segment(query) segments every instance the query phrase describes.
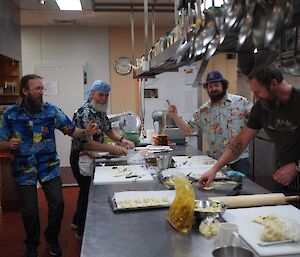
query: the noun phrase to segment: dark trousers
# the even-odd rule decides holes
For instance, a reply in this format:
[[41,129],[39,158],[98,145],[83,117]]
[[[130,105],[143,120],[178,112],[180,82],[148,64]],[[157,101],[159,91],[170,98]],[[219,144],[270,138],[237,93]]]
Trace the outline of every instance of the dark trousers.
[[[37,187],[35,186],[18,186],[18,190],[20,195],[21,206],[21,210],[22,218],[25,229],[26,234],[26,238],[24,241],[28,249],[29,248],[37,248],[40,242],[39,240],[40,234],[40,227],[39,212],[37,191]],[[47,242],[52,242],[57,240],[58,235],[60,231],[61,221],[63,217],[64,204],[62,190],[62,182],[60,177],[58,177],[46,182],[41,182],[42,187],[45,194],[46,199],[48,203],[48,225],[45,231],[45,235]]]
[[[273,191],[277,193],[282,193],[287,196],[296,195],[300,195],[300,174],[298,171],[296,178],[287,186],[285,186],[275,181],[274,182],[273,187]],[[292,202],[290,203],[299,209],[300,209],[300,200],[299,200],[295,202]]]
[[250,165],[249,158],[244,158],[242,159],[241,159],[234,163],[227,165],[233,170],[235,170],[241,172],[247,176],[248,178],[249,176]]
[[80,174],[78,163],[79,157],[79,152],[71,151],[70,158],[70,163],[72,168],[73,174],[78,184],[80,189],[79,191],[79,195],[77,201],[77,206],[73,219],[72,223],[78,226],[78,233],[79,235],[83,235],[86,217],[87,208],[88,204],[89,191],[91,180],[91,176],[84,176]]

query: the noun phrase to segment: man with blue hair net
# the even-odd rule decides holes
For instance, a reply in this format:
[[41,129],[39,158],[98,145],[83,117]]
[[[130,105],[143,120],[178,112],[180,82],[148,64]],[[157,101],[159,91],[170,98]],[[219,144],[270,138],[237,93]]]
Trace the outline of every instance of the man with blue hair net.
[[[126,148],[134,148],[134,143],[126,139],[113,129],[106,113],[108,104],[108,99],[111,88],[110,88],[109,84],[101,80],[95,80],[91,87],[87,92],[88,100],[74,113],[73,122],[80,128],[85,128],[90,120],[94,121],[99,126],[99,132],[93,136],[90,136],[83,139],[73,139],[70,157],[70,161],[74,176],[80,188],[77,204],[77,208],[72,221],[71,226],[77,229],[75,236],[77,239],[81,239],[83,234],[85,222],[88,199],[89,190],[91,179],[91,175],[87,175],[80,172],[79,163],[80,152],[87,151],[108,152],[117,155],[127,155],[127,151]],[[113,140],[120,143],[123,146],[108,144],[104,144],[104,133]]]

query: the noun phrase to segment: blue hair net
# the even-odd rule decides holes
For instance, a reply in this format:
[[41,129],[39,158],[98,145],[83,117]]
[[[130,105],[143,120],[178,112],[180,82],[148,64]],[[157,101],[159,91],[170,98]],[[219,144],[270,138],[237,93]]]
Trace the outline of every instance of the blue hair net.
[[87,97],[90,98],[92,93],[95,92],[103,93],[108,94],[109,94],[109,93],[111,89],[110,85],[104,81],[100,80],[95,80],[92,85],[90,89],[86,92]]

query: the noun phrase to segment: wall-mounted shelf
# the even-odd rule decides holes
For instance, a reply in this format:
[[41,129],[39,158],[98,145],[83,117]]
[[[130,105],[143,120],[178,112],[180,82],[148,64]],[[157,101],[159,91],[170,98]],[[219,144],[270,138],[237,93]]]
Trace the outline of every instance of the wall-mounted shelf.
[[[159,74],[165,72],[173,71],[177,71],[179,67],[190,64],[194,61],[201,60],[202,56],[197,57],[196,59],[192,61],[187,59],[176,64],[176,52],[180,44],[181,40],[179,40],[173,44],[169,47],[165,49],[161,53],[154,57],[150,61],[150,67],[149,71],[144,71],[141,69],[135,70],[133,73],[133,78],[141,78],[154,77]],[[237,52],[237,47],[238,32],[235,28],[231,28],[230,30],[226,32],[226,36],[222,44],[218,46],[216,53],[232,53],[253,52],[254,48],[255,48],[250,37],[246,40],[243,46]],[[294,1],[293,2],[294,10],[294,14],[290,23],[286,25],[285,29],[296,26],[300,24],[300,1]],[[278,37],[281,35],[278,33]]]
[[[178,71],[179,67],[190,64],[190,60],[186,60],[181,62],[177,65],[175,58],[177,50],[181,42],[181,40],[176,41],[176,42],[159,54],[151,59],[150,64],[150,71],[144,71],[140,69],[135,70],[133,74],[133,78],[149,78],[154,77],[159,74],[165,72],[171,72]],[[228,32],[224,41],[218,48],[217,52],[232,53],[236,52],[235,46],[236,46],[237,37],[234,32]],[[194,60],[197,61],[201,59],[201,56],[200,56]]]
[[0,104],[12,104],[16,103],[19,97],[19,95],[13,94],[0,94]]
[[13,104],[17,102],[19,96],[18,94],[19,90],[20,76],[19,62],[8,57],[1,55],[0,56],[0,104]]
[[178,71],[178,67],[182,65],[176,65],[175,61],[172,59],[174,56],[180,43],[180,39],[173,44],[169,47],[167,48],[161,53],[151,59],[150,64],[150,71],[143,71],[142,69],[138,69],[134,71],[134,78],[138,78],[155,77],[155,75],[165,72],[172,71]]

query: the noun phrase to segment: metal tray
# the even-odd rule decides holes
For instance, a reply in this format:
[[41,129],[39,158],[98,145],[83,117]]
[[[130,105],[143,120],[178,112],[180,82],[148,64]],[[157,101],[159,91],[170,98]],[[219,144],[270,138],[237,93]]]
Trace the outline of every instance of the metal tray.
[[[168,208],[171,204],[173,200],[173,198],[171,201],[172,196],[169,196],[169,201],[165,203],[164,204],[161,200],[160,203],[162,204],[156,204],[158,203],[153,204],[153,202],[149,201],[149,203],[145,204],[137,204],[136,206],[132,206],[128,207],[127,206],[121,207],[118,206],[116,200],[115,194],[112,195],[108,197],[108,199],[109,202],[113,212],[115,213],[122,212],[131,211],[144,210],[153,209]],[[173,194],[169,192],[171,191],[169,190],[165,190],[166,194]],[[175,190],[174,192],[174,199],[175,197]],[[139,191],[142,192],[148,192],[146,191]],[[156,191],[151,191],[154,192]]]

